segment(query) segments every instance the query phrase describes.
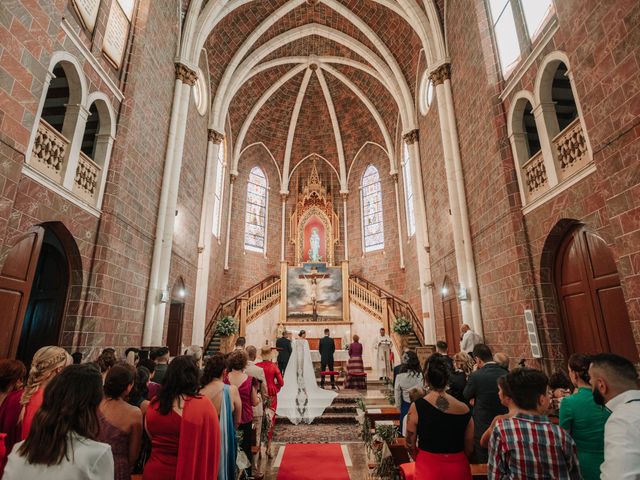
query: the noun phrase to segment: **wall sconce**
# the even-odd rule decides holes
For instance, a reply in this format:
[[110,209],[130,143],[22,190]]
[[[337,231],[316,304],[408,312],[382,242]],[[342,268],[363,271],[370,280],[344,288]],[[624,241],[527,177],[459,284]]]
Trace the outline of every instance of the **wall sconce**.
[[180,288],[178,292],[178,294],[181,298],[185,298],[186,294],[186,292],[185,288]]

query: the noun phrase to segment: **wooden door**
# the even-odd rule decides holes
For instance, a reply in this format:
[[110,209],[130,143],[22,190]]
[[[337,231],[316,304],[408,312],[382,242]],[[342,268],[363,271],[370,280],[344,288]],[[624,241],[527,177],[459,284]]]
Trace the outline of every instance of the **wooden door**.
[[45,232],[43,227],[35,227],[20,238],[10,250],[0,273],[0,326],[0,357],[14,357],[17,351],[22,328],[37,267]]
[[460,318],[457,298],[455,294],[455,290],[447,278],[444,283],[443,292],[447,292],[442,295],[442,302],[444,318],[445,334],[446,341],[448,345],[448,353],[452,355],[460,351]]
[[16,356],[28,366],[36,351],[42,347],[49,345],[58,345],[63,316],[66,303],[69,277],[68,264],[65,252],[48,242],[46,235],[42,246],[27,308],[22,326],[19,344]]
[[571,232],[561,244],[555,263],[555,279],[565,337],[569,353],[585,353],[612,352],[624,356],[634,362],[638,362],[638,355],[621,286],[617,269],[611,252],[604,240],[582,226]]
[[169,319],[167,337],[167,345],[170,351],[171,356],[181,355],[182,333],[183,321],[184,303],[173,302],[170,304]]

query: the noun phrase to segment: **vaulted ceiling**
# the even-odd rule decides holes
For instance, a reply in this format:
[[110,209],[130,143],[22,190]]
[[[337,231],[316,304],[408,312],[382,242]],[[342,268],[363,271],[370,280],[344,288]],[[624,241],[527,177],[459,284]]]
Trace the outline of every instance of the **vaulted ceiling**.
[[415,99],[418,69],[424,70],[425,57],[433,62],[433,51],[424,52],[429,27],[425,14],[431,4],[418,0],[210,0],[206,2],[192,0],[190,8],[201,8],[200,13],[187,18],[196,33],[192,48],[194,52],[199,48],[198,35],[208,57],[212,105],[211,127],[228,133],[233,145],[232,168],[236,167],[241,152],[251,144],[262,143],[270,151],[282,172],[291,172],[298,162],[313,153],[324,157],[340,174],[343,181],[356,154],[366,142],[374,142],[393,156],[393,140],[398,133],[415,127]]

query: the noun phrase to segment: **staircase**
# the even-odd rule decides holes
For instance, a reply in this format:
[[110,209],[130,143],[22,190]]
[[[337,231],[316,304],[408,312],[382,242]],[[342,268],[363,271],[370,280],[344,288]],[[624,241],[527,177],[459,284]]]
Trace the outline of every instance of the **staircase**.
[[[205,355],[212,355],[221,351],[223,339],[215,335],[216,325],[223,317],[230,315],[238,322],[239,330],[239,335],[243,336],[246,330],[246,326],[279,303],[281,299],[281,281],[279,276],[272,275],[257,283],[226,302],[220,304],[208,322],[205,332]],[[235,337],[229,340],[234,341]]]
[[[402,343],[406,343],[409,348],[414,349],[425,345],[423,323],[416,314],[410,304],[391,293],[356,275],[351,275],[349,281],[349,291],[350,301],[367,313],[381,322],[383,326],[392,338],[399,352],[402,350]],[[410,321],[413,330],[411,334],[402,338],[393,332],[392,328],[395,321],[398,317],[403,317]]]

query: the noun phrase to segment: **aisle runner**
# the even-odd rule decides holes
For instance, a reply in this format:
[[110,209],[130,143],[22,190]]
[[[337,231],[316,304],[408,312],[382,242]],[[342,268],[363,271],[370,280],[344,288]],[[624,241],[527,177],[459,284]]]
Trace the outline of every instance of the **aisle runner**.
[[320,478],[324,480],[349,480],[349,476],[346,463],[351,463],[346,447],[338,444],[288,444],[280,448],[274,466],[279,465],[277,480],[316,480]]

